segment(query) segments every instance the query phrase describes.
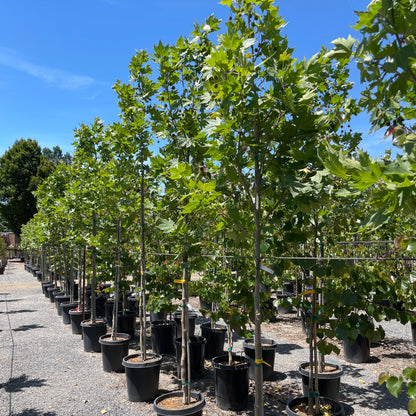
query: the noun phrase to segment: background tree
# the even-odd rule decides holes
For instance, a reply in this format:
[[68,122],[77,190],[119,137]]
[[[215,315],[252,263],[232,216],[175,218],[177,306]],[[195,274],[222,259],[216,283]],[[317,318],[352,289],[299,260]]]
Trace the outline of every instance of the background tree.
[[19,235],[21,230],[21,226],[27,222],[36,213],[36,199],[32,192],[36,190],[35,179],[42,161],[41,149],[36,140],[28,139],[20,139],[0,158],[0,211],[2,215],[8,223],[10,230]]
[[30,139],[21,139],[16,141],[14,145],[6,151],[0,159],[0,217],[5,230],[12,231],[19,236],[21,230],[21,226],[31,219],[36,212],[36,198],[33,193],[42,182],[46,178],[53,172],[58,164],[62,162],[68,164],[71,158],[68,153],[63,154],[59,146],[55,146],[52,151],[47,148],[42,149],[36,140]]
[[71,163],[72,156],[68,153],[70,152],[63,153],[62,149],[58,146],[55,146],[51,149],[50,149],[46,147],[42,149],[42,153],[48,160],[52,162],[56,165],[60,163],[63,163],[67,165]]

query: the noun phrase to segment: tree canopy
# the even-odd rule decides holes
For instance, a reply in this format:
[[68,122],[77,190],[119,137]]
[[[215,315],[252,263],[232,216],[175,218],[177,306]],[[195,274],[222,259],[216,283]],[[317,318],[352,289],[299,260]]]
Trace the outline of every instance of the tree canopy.
[[36,199],[34,192],[43,180],[53,172],[58,162],[63,159],[67,164],[70,159],[69,153],[64,155],[58,145],[51,150],[47,148],[42,149],[36,140],[30,139],[21,139],[16,141],[12,147],[8,149],[0,159],[0,221],[3,230],[10,230],[19,236],[22,225],[29,221],[36,212]]

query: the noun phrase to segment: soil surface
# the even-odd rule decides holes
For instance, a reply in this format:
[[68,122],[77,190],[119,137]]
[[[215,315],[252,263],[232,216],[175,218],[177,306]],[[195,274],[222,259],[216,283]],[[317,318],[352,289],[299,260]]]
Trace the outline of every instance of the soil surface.
[[[131,416],[154,415],[153,404],[128,402],[125,374],[103,372],[101,354],[84,352],[82,336],[71,333],[71,325],[64,325],[54,306],[42,293],[40,282],[24,269],[24,263],[9,261],[4,274],[0,276],[0,416],[37,416],[104,415]],[[356,364],[345,362],[340,343],[341,354],[327,356],[327,362],[341,365],[343,369],[341,381],[340,400],[346,411],[346,415],[391,416],[407,415],[407,397],[403,392],[397,399],[389,394],[384,385],[378,386],[378,374],[387,371],[400,375],[401,369],[415,362],[416,350],[412,343],[410,324],[404,326],[397,322],[383,322],[386,338],[377,344],[371,346],[371,357],[368,363]],[[276,316],[276,322],[262,324],[262,336],[277,341],[273,379],[264,382],[264,397],[265,415],[284,415],[286,401],[302,394],[302,382],[298,369],[300,364],[309,360],[306,338],[302,331],[300,319],[294,313]],[[205,373],[203,379],[192,381],[192,390],[203,393],[206,403],[203,414],[209,416],[254,415],[254,382],[250,381],[248,409],[241,411],[226,411],[218,408],[215,401],[214,372],[210,361],[205,361]],[[176,360],[174,355],[164,355],[160,373],[159,394],[180,390],[181,384],[176,375]],[[234,351],[243,354],[242,338],[234,337]],[[129,355],[139,351],[137,334],[130,344]],[[200,334],[199,324],[207,321],[197,314],[196,336]],[[199,306],[197,299],[191,299],[191,304],[197,311]]]

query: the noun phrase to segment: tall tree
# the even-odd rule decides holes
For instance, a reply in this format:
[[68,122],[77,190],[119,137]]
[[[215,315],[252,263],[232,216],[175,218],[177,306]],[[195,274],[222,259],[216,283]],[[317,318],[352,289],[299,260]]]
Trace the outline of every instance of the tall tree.
[[28,139],[19,139],[0,159],[0,213],[7,222],[11,231],[19,235],[21,230],[21,226],[27,222],[36,212],[36,200],[33,192],[36,188],[38,175],[45,177],[50,173],[48,169],[40,171],[42,164],[42,158],[41,149],[36,140]]

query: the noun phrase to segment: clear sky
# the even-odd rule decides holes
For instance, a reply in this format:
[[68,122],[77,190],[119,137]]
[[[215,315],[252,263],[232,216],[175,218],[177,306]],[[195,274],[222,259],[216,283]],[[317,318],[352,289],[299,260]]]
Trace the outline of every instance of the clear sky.
[[[225,20],[229,15],[228,7],[218,4],[220,0],[73,0],[69,1],[49,0],[3,0],[0,15],[0,156],[20,138],[36,139],[43,148],[58,145],[65,151],[72,152],[73,132],[81,123],[91,124],[96,116],[108,123],[118,120],[118,112],[116,95],[112,87],[116,80],[128,81],[128,65],[136,50],[145,49],[150,50],[160,41],[173,44],[180,35],[188,36],[196,20],[200,23],[212,13]],[[288,23],[285,29],[290,45],[295,47],[295,56],[299,58],[310,57],[319,50],[321,45],[330,47],[332,40],[338,37],[359,36],[352,27],[357,20],[354,10],[364,10],[370,0],[277,0],[280,12]],[[368,136],[369,127],[366,117],[360,117],[353,125],[354,130],[363,132],[366,141],[361,146],[375,156],[379,155],[391,144],[382,140],[383,135]]]

